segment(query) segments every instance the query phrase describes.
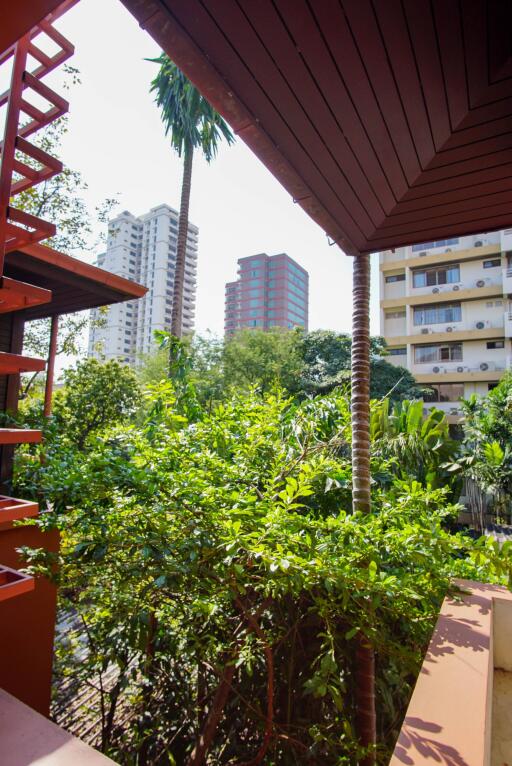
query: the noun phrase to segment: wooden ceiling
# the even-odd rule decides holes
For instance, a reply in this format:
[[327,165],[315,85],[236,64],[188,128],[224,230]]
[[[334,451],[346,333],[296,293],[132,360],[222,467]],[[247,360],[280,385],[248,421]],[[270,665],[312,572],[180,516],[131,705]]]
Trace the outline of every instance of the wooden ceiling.
[[21,250],[9,252],[6,256],[4,274],[8,277],[52,291],[52,299],[50,303],[38,305],[19,312],[20,316],[28,320],[43,318],[56,314],[64,314],[139,298],[147,292],[146,287],[64,254],[40,244],[24,246]]
[[512,226],[512,1],[503,0],[121,0],[143,26],[183,70],[302,206],[347,253],[355,254]]

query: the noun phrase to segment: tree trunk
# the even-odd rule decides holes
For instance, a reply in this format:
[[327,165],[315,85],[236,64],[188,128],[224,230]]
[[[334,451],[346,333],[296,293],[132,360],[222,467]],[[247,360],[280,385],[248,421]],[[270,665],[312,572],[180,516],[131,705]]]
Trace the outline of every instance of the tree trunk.
[[171,334],[180,339],[182,335],[183,311],[183,296],[185,280],[186,249],[187,243],[188,225],[193,156],[193,146],[185,145],[183,171],[178,229],[176,259],[173,292],[173,297],[171,321]]
[[224,667],[220,681],[211,704],[210,710],[195,746],[187,762],[187,766],[204,766],[216,733],[217,727],[220,721],[231,690],[231,685],[236,669],[234,657]]
[[352,481],[353,511],[369,512],[371,507],[370,490],[370,435],[369,412],[370,339],[369,330],[370,264],[368,254],[354,257],[353,286],[353,317],[351,363],[351,412],[352,434]]
[[[369,388],[370,366],[369,304],[370,292],[370,255],[361,255],[354,258],[353,277],[353,316],[351,366],[351,412],[352,434],[352,486],[353,510],[368,513],[371,509],[370,476],[370,443]],[[365,636],[360,633],[356,652],[355,691],[357,733],[362,747],[374,747],[376,743],[375,680],[375,660],[373,648]],[[373,751],[361,762],[361,766],[372,766],[376,763]]]

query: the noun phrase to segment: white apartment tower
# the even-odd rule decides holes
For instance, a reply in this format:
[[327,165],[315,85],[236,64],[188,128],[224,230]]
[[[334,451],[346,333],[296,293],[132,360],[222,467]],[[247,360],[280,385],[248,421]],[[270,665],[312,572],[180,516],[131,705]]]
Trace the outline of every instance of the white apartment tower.
[[[178,225],[178,212],[165,203],[138,217],[126,210],[109,222],[106,252],[97,257],[97,265],[109,271],[146,286],[149,290],[143,299],[110,306],[102,327],[91,326],[89,337],[89,356],[108,359],[116,358],[132,364],[154,348],[154,330],[170,330]],[[189,223],[186,256],[183,319],[183,333],[194,331],[198,237],[198,228]],[[93,321],[99,316],[99,309],[91,312]]]
[[433,391],[425,397],[427,408],[429,403],[446,411],[453,423],[460,418],[459,400],[473,394],[484,395],[495,386],[505,370],[512,367],[512,229],[480,235],[461,237],[403,247],[380,253],[380,286],[381,332],[389,347],[389,361],[409,369],[419,383]]

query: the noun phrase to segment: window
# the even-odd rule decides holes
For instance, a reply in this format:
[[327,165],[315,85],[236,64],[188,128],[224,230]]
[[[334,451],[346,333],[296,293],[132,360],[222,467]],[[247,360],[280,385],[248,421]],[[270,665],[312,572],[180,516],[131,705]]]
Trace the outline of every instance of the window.
[[417,270],[413,272],[413,288],[423,287],[455,283],[460,281],[460,268],[458,264],[445,266],[431,269]]
[[453,344],[425,345],[415,346],[414,351],[414,361],[419,364],[426,363],[432,363],[440,361],[462,361],[462,343],[451,343]]
[[441,384],[429,384],[429,391],[425,393],[424,398],[425,402],[455,402],[464,397],[464,383],[443,383]]
[[400,273],[402,274],[390,275],[385,277],[385,282],[387,283],[391,283],[405,281],[405,273]]
[[461,309],[461,305],[459,301],[458,303],[453,303],[439,304],[435,306],[420,306],[414,308],[414,325],[421,325],[436,324],[458,322],[462,320]]
[[496,259],[484,260],[483,263],[483,268],[485,269],[492,268],[501,267],[501,258],[494,258]]
[[289,311],[290,311],[301,317],[302,317],[306,314],[305,313],[304,309],[298,306],[294,303],[290,301],[288,301],[287,307]]
[[499,349],[504,348],[504,341],[502,340],[497,340],[493,341],[488,341],[486,344],[486,348],[490,350],[493,349]]
[[388,352],[390,356],[397,356],[406,355],[406,347],[396,347],[394,348],[390,348],[389,347]]
[[497,387],[498,383],[497,382],[493,382],[487,384],[488,391],[491,391]]
[[412,246],[412,252],[416,252],[430,249],[444,246],[448,246],[455,245],[459,244],[459,238],[451,238],[453,239],[441,240],[432,242],[417,244]]
[[406,314],[406,310],[398,310],[396,311],[391,311],[386,313],[385,316],[386,319],[390,319],[405,318]]

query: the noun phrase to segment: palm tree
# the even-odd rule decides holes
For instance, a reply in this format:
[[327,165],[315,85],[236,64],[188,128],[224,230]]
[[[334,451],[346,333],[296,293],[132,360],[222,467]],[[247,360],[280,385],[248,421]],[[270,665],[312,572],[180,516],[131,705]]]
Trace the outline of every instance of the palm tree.
[[158,58],[150,60],[161,65],[158,73],[151,84],[151,92],[155,93],[155,100],[160,109],[166,135],[170,135],[172,146],[183,160],[183,174],[178,229],[177,246],[171,322],[171,335],[178,339],[182,337],[183,297],[183,290],[185,278],[185,265],[191,183],[194,149],[200,149],[208,163],[217,153],[219,143],[224,137],[230,145],[235,139],[227,124],[166,54],[162,53]]
[[[354,257],[353,278],[353,308],[351,366],[351,414],[352,436],[352,500],[353,510],[369,513],[371,509],[370,474],[370,410],[369,406],[370,376],[370,342],[369,319],[370,279],[370,256],[366,254]],[[375,677],[375,657],[373,647],[363,632],[358,633],[355,662],[356,700],[356,719],[357,731],[361,745],[368,749],[368,756],[361,762],[361,766],[372,766],[375,762],[374,750],[376,742]]]

